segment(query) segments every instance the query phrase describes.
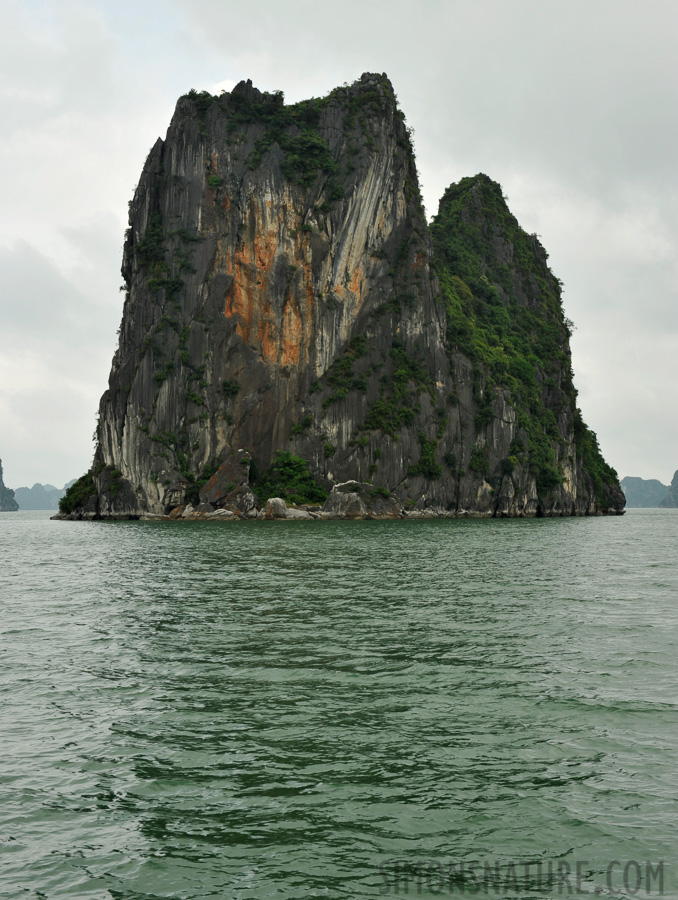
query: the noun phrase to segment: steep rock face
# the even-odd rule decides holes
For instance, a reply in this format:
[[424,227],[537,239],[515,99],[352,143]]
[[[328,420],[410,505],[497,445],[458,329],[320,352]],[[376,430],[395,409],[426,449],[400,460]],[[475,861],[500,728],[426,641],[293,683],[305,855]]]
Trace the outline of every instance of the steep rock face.
[[[526,235],[508,209],[500,186],[482,174],[448,187],[431,227],[434,269],[440,280],[440,300],[447,312],[446,345],[451,364],[453,382],[458,386],[458,420],[456,464],[477,477],[470,480],[459,477],[462,506],[501,515],[566,515],[609,510],[622,511],[625,502],[614,471],[602,459],[595,434],[587,428],[576,405],[569,342],[571,323],[562,315],[561,284],[547,266],[548,255],[535,235]],[[479,475],[487,476],[486,483],[476,488]]]
[[2,462],[0,459],[0,512],[12,511],[16,511],[19,509],[19,505],[15,499],[15,492],[4,485]]
[[[325,98],[285,107],[281,94],[262,94],[246,82],[218,98],[194,92],[180,99],[166,137],[152,148],[131,205],[122,269],[127,289],[118,348],[100,410],[95,465],[62,506],[65,513],[107,517],[165,513],[185,503],[215,502],[215,484],[237,487],[229,473],[244,450],[253,464],[247,480],[257,494],[257,480],[282,450],[306,460],[321,490],[346,481],[369,482],[410,510],[431,507],[483,515],[569,515],[622,510],[623,495],[576,410],[568,343],[557,284],[547,267],[544,249],[520,230],[503,203],[500,188],[482,175],[449,188],[431,231],[425,222],[409,135],[387,77],[366,74],[352,86],[337,89]],[[516,328],[523,337],[508,346]]]

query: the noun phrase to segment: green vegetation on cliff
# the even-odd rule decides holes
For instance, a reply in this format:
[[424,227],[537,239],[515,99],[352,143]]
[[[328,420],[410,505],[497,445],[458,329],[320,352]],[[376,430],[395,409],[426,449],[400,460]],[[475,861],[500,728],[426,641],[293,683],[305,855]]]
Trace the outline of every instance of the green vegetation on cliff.
[[91,497],[96,496],[97,492],[93,476],[93,472],[89,471],[71,485],[59,502],[59,510],[61,513],[68,514],[84,506]]
[[[284,156],[281,171],[286,178],[307,187],[311,185],[319,172],[334,173],[337,168],[327,142],[318,132],[317,128],[322,101],[312,99],[292,105],[285,105],[283,91],[261,93],[242,83],[227,97],[225,111],[233,128],[237,129],[250,125],[261,125],[264,129],[263,135],[257,140],[248,160],[249,169],[255,169],[259,167],[266,152],[276,143],[282,149]],[[208,93],[192,90],[185,96],[195,102],[202,132],[205,133],[205,119],[207,111],[213,103],[220,103],[221,98]]]
[[379,398],[370,409],[362,427],[367,430],[379,430],[395,439],[403,426],[412,425],[419,409],[418,395],[425,391],[433,397],[432,380],[426,369],[416,360],[409,356],[399,340],[394,340],[390,353],[394,369],[392,377],[382,376]]
[[[248,167],[252,170],[259,168],[268,150],[276,143],[283,153],[281,172],[285,178],[304,187],[310,187],[320,172],[331,177],[327,199],[330,203],[343,197],[345,192],[339,179],[339,167],[319,126],[322,111],[332,104],[344,107],[347,113],[343,126],[346,133],[358,130],[365,148],[370,151],[374,149],[374,142],[367,125],[366,116],[385,113],[389,104],[397,102],[388,78],[383,74],[380,79],[381,91],[373,85],[360,85],[358,89],[345,86],[334,89],[323,98],[312,98],[286,106],[283,91],[260,92],[253,88],[250,82],[241,82],[231,93],[222,97],[192,90],[184,96],[195,103],[202,135],[206,135],[206,114],[215,102],[227,116],[234,132],[255,124],[263,127],[263,135],[257,139],[248,159]],[[218,187],[222,180],[213,174],[212,186]],[[354,145],[353,153],[360,149]],[[352,168],[349,162],[345,169]]]
[[[496,387],[507,388],[518,413],[518,423],[527,441],[527,462],[540,494],[547,493],[562,483],[563,471],[554,448],[566,441],[558,426],[559,419],[566,416],[579,453],[593,484],[597,499],[602,501],[605,485],[617,482],[616,472],[603,460],[595,434],[586,427],[576,406],[577,392],[573,385],[569,343],[572,324],[564,317],[561,300],[561,283],[547,266],[548,255],[535,235],[527,235],[509,210],[501,186],[482,173],[449,186],[430,228],[434,251],[434,264],[447,314],[447,352],[460,352],[472,360],[479,389],[478,428],[492,421],[491,401]],[[514,461],[521,461],[519,446]]]
[[270,497],[279,497],[292,504],[315,503],[323,503],[327,497],[327,492],[318,486],[310,469],[307,461],[286,451],[279,451],[271,465],[266,469],[258,479],[255,486],[255,490],[260,503],[265,503]]

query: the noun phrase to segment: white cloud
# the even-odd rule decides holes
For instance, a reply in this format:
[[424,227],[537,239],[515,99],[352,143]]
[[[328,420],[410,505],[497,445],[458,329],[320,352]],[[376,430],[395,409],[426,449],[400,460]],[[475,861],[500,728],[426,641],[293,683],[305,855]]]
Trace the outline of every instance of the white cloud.
[[0,276],[4,342],[0,365],[0,407],[5,425],[0,446],[9,485],[47,481],[57,484],[79,474],[89,459],[94,410],[106,383],[121,307],[119,268],[127,205],[149,148],[168,125],[178,95],[193,87],[217,93],[248,77],[266,90],[282,89],[290,101],[321,94],[367,70],[388,72],[415,135],[427,211],[432,214],[449,182],[482,170],[502,184],[525,230],[541,233],[555,273],[565,281],[565,308],[578,327],[573,340],[575,371],[585,414],[619,473],[667,479],[678,465],[676,432],[671,423],[678,310],[674,248],[677,244],[675,151],[677,134],[674,38],[678,7],[670,0],[641,5],[633,0],[516,0],[510,3],[429,0],[416,12],[402,0],[347,0],[341,7],[295,0],[283,5],[264,0],[254,8],[228,0],[147,2],[92,0],[54,4],[41,0],[6,0],[0,43],[0,192]]

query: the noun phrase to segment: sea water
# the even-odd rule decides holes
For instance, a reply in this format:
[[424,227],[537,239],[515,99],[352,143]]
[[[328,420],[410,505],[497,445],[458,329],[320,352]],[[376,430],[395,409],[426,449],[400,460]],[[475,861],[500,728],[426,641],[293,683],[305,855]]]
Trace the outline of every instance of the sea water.
[[0,897],[19,898],[293,900],[398,896],[560,897],[598,891],[604,895],[677,897],[678,697],[678,510],[631,510],[623,517],[582,519],[265,522],[52,522],[47,512],[1,513],[0,726]]

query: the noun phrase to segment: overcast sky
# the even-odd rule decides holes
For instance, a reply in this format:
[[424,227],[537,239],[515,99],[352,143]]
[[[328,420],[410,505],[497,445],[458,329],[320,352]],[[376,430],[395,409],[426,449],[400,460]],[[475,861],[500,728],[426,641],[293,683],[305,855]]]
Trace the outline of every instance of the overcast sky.
[[527,232],[537,232],[550,255],[552,271],[565,282],[564,311],[576,324],[573,345],[575,380],[586,422],[597,432],[605,457],[620,473],[669,481],[678,466],[677,366],[678,362],[678,174],[678,3],[674,0],[420,0],[346,0],[342,3],[266,0],[253,4],[223,0],[95,0],[47,2],[0,0],[0,197],[0,450],[7,485],[14,488],[40,481],[60,485],[89,468],[97,402],[106,385],[122,307],[120,263],[127,208],[149,148],[166,131],[177,97],[191,88],[219,91],[249,77],[261,90],[283,90],[289,102],[317,96],[368,71],[387,72],[413,129],[426,211],[432,215],[447,184],[481,171],[503,184],[510,206]]

